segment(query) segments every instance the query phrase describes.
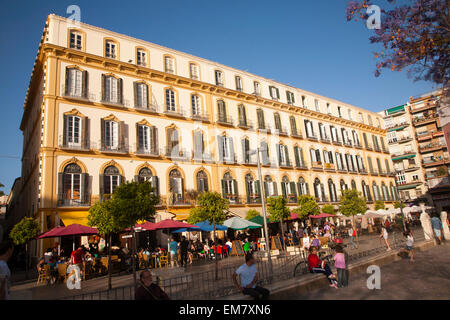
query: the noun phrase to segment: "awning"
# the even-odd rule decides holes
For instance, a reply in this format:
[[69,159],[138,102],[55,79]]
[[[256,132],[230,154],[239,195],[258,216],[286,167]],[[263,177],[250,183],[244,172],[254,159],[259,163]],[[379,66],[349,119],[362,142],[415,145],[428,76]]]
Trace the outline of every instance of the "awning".
[[401,130],[405,128],[406,126],[404,125],[402,126],[396,127],[388,129],[387,131],[389,132]]
[[73,224],[79,224],[84,226],[88,226],[88,221],[87,217],[89,213],[88,211],[60,211],[57,213],[59,217],[63,222],[65,226],[67,226]]
[[393,157],[392,160],[394,161],[406,159],[413,158],[417,156],[414,154],[411,155],[408,155],[396,157]]
[[405,111],[405,105],[399,105],[401,106],[394,107],[386,110],[386,114],[389,115],[399,112]]
[[398,189],[401,190],[410,189],[415,188],[421,184],[422,183],[414,183],[416,184],[400,185],[399,184]]

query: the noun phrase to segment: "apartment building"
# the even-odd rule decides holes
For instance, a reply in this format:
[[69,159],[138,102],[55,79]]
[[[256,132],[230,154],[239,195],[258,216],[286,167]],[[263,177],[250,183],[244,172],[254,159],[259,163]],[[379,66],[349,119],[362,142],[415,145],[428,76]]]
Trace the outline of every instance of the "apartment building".
[[[42,232],[62,223],[86,223],[89,208],[95,202],[106,198],[124,181],[150,181],[161,199],[156,220],[169,216],[184,220],[195,203],[195,194],[204,191],[217,191],[230,201],[230,211],[243,217],[250,208],[261,210],[261,197],[284,195],[294,208],[298,194],[312,194],[321,203],[338,204],[342,189],[353,188],[362,192],[372,206],[374,200],[394,201],[396,195],[392,171],[393,165],[385,142],[386,134],[380,115],[342,102],[155,44],[82,23],[75,24],[62,17],[50,15],[47,19],[25,102],[21,129],[24,135],[21,201],[28,215],[38,217]],[[263,181],[258,181],[255,148],[260,150]],[[39,241],[38,253],[51,243]]]

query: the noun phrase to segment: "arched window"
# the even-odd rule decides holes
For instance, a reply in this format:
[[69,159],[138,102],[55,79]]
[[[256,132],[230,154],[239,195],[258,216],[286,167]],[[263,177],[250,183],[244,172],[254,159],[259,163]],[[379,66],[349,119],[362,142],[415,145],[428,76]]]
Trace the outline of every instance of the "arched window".
[[337,199],[336,188],[334,183],[331,178],[330,180],[329,178],[328,183],[330,197],[330,201],[333,202],[337,202]]
[[183,179],[181,174],[178,169],[174,169],[170,171],[169,176],[169,192],[171,193],[172,197],[172,204],[183,204],[184,202],[184,192]]
[[247,195],[247,203],[255,203],[260,202],[261,199],[260,194],[260,186],[259,181],[255,181],[252,175],[249,173],[250,174],[246,174],[245,179]]
[[357,190],[356,183],[353,179],[351,182],[351,187],[353,190]]
[[374,194],[374,198],[375,202],[377,200],[381,200],[379,187],[377,185],[374,181],[372,185],[373,196]]
[[204,192],[208,192],[209,191],[208,182],[208,178],[206,173],[202,170],[198,172],[196,176],[197,182],[197,190],[202,193]]
[[227,115],[225,102],[222,100],[218,100],[217,102],[218,118],[219,122],[228,122],[227,119]]
[[348,186],[347,185],[343,179],[341,179],[340,182],[340,188],[342,193],[344,190],[348,190]]
[[280,131],[282,130],[280,114],[277,112],[275,112],[274,114],[275,130],[276,128],[279,132]]
[[264,178],[264,183],[265,195],[266,197],[275,196],[277,195],[277,186],[275,182],[273,181],[271,176],[267,175]]
[[141,169],[140,170],[138,176],[138,182],[141,182],[150,181],[153,175],[152,176],[152,172],[149,168],[145,167]]
[[296,121],[294,116],[290,116],[289,119],[290,120],[291,134],[294,136],[299,136],[299,133],[297,129]]
[[61,182],[62,184],[62,196],[60,193],[60,197],[63,201],[62,205],[73,205],[81,202],[82,198],[81,196],[82,188],[81,177],[82,179],[82,171],[79,165],[74,163],[70,163],[64,168],[64,172],[62,174],[63,177]]
[[117,167],[113,166],[109,166],[104,170],[103,179],[103,189],[100,193],[103,195],[108,195],[112,194],[117,186],[120,185],[122,178],[120,174],[120,172]]
[[363,196],[365,197],[366,201],[372,201],[372,197],[371,195],[369,186],[363,181],[362,180],[362,184]]
[[257,115],[258,129],[260,129],[264,130],[266,128],[265,124],[264,113],[262,109],[257,109]]
[[298,193],[300,196],[303,195],[307,195],[309,194],[309,190],[308,185],[305,181],[303,177],[300,177],[298,180],[297,185]]
[[287,198],[288,200],[288,202],[293,203],[297,201],[297,193],[296,189],[295,182],[290,182],[288,177],[287,176],[283,176],[281,183],[282,191],[283,196]]
[[237,203],[238,201],[238,193],[237,184],[236,180],[232,177],[231,173],[228,172],[224,174],[222,181],[222,187],[223,197],[227,199],[232,203]]
[[320,202],[324,202],[326,201],[325,198],[324,186],[323,185],[317,177],[314,181],[314,192],[316,199]]

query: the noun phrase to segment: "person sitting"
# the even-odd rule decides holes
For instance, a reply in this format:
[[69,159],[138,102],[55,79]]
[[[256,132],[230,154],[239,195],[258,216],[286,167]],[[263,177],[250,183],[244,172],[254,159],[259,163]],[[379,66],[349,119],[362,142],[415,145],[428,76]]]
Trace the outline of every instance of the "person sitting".
[[318,249],[319,251],[320,247],[320,241],[317,235],[315,235],[317,234],[313,235],[311,243],[311,247],[314,247]]
[[[256,261],[252,253],[247,253],[245,257],[245,263],[238,268],[233,274],[233,281],[236,287],[245,295],[249,295],[256,300],[267,300],[269,296],[270,291],[265,288],[256,285],[258,278],[258,271],[256,267]],[[238,275],[240,278],[240,285],[237,279]]]
[[330,287],[338,288],[337,282],[335,277],[330,268],[329,265],[319,259],[317,252],[318,252],[316,247],[312,246],[310,249],[310,253],[308,257],[308,270],[312,273],[320,273],[324,274],[329,282]]
[[136,289],[135,294],[135,300],[171,300],[168,296],[157,284],[153,283],[153,276],[150,270],[146,269],[140,273],[140,286]]

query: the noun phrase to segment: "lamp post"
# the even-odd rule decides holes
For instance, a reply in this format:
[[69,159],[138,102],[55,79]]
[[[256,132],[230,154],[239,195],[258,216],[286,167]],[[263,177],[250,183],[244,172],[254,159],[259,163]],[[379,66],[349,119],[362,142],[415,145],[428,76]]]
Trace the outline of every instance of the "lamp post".
[[273,268],[271,259],[270,248],[269,237],[268,232],[267,217],[265,199],[265,191],[264,184],[262,178],[260,159],[260,149],[258,148],[257,147],[256,151],[250,151],[249,150],[248,155],[255,154],[256,152],[257,158],[258,178],[260,182],[261,188],[261,199],[263,215],[264,225],[264,232],[266,244],[267,253],[269,269],[269,278],[271,279],[273,275]]
[[394,169],[395,174],[394,175],[394,182],[395,180],[396,189],[400,205],[400,209],[402,217],[403,231],[406,231],[405,218],[403,210],[403,202],[399,192],[397,179],[397,175],[398,171]]

